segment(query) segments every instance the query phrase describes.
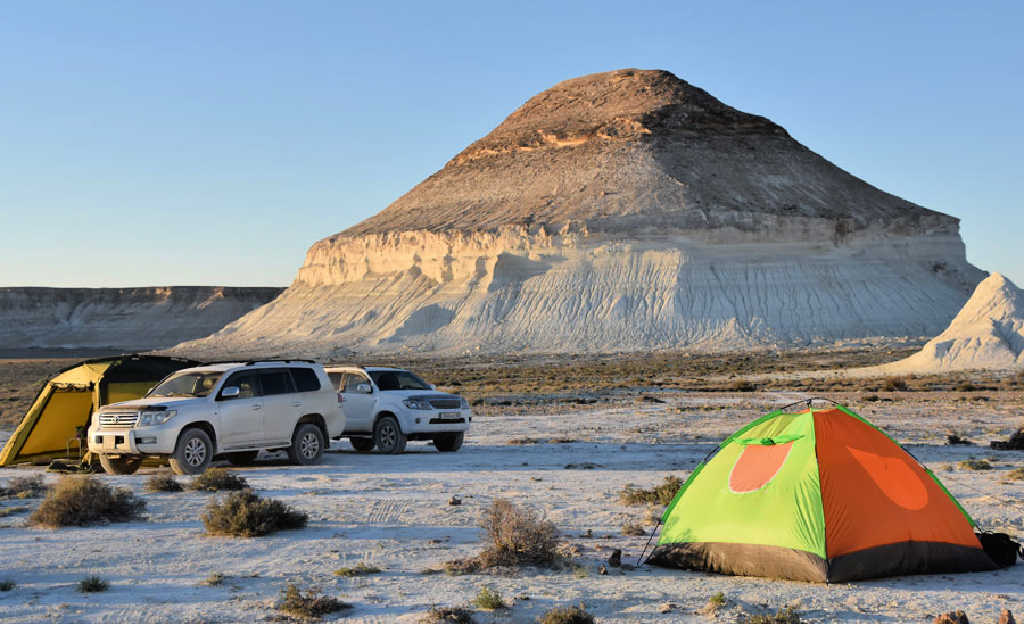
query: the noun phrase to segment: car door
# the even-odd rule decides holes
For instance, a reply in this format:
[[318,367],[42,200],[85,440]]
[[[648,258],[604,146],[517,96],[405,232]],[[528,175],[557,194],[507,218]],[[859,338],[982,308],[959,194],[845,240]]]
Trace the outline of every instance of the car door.
[[297,394],[291,374],[286,368],[259,371],[263,400],[263,426],[264,442],[267,447],[282,446],[290,444],[295,425],[302,413],[303,405],[302,397]]
[[[342,407],[346,421],[346,432],[361,433],[370,433],[372,426],[376,397],[369,379],[362,374],[354,373],[347,373],[341,380],[344,385],[342,389],[343,400]],[[363,390],[369,388],[370,392],[360,392],[360,386],[364,386]]]
[[[261,395],[260,380],[258,374],[253,371],[239,371],[231,375],[225,382],[216,398],[220,424],[216,431],[218,450],[259,446],[263,439],[263,399]],[[231,397],[223,395],[224,388],[235,387],[239,388],[239,395]]]

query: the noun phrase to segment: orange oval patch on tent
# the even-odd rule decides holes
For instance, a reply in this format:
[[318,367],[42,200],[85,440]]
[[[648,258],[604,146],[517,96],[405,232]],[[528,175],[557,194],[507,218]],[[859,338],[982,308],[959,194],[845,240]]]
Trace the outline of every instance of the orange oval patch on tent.
[[745,493],[755,491],[765,486],[777,475],[784,463],[793,445],[792,441],[787,443],[770,445],[750,444],[746,446],[735,463],[729,475],[729,489],[735,493]]
[[915,511],[923,509],[928,504],[928,493],[924,483],[910,465],[902,458],[885,457],[874,453],[851,447],[847,447],[851,454],[885,495],[894,503],[904,509]]

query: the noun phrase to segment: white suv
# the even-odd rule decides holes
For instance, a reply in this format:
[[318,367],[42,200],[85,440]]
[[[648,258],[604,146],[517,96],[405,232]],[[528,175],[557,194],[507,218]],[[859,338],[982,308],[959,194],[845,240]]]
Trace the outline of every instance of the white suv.
[[346,422],[344,434],[357,451],[369,452],[375,447],[383,453],[401,453],[409,440],[431,440],[438,451],[453,452],[460,449],[472,418],[469,403],[459,395],[437,392],[434,387],[407,370],[378,367],[330,367],[326,369],[341,401]]
[[176,474],[196,474],[204,472],[217,454],[237,465],[252,462],[261,449],[286,450],[292,463],[308,465],[319,462],[330,438],[340,436],[345,427],[340,401],[322,365],[309,361],[281,360],[219,363],[180,370],[165,378],[141,399],[105,405],[94,416],[88,434],[90,452],[97,454],[103,469],[112,474],[132,474],[146,457],[166,458]]

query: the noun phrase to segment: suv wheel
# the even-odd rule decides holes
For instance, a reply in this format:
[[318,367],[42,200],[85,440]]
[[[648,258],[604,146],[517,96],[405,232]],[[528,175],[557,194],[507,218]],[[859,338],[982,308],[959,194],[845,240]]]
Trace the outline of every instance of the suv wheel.
[[208,467],[212,461],[214,453],[213,444],[206,432],[201,429],[193,427],[185,430],[180,436],[174,452],[169,459],[170,467],[175,474],[182,475],[194,475],[203,473]]
[[293,436],[291,445],[288,449],[289,460],[293,463],[299,465],[309,465],[316,464],[321,461],[324,448],[324,435],[318,426],[307,423],[298,426]]
[[392,416],[384,416],[379,418],[374,427],[373,441],[380,452],[391,454],[400,453],[405,450],[407,438],[402,432],[396,418]]
[[98,458],[103,469],[107,474],[118,475],[127,475],[135,473],[138,469],[142,462],[142,458],[115,458],[100,454]]
[[244,451],[240,452],[225,453],[224,457],[234,466],[244,466],[252,464],[258,455],[259,451]]
[[373,438],[363,437],[350,437],[349,440],[354,449],[359,452],[369,452],[373,450],[375,443]]
[[439,435],[433,438],[433,443],[439,452],[453,452],[457,451],[462,447],[464,438],[464,432],[457,432],[459,433],[454,433]]

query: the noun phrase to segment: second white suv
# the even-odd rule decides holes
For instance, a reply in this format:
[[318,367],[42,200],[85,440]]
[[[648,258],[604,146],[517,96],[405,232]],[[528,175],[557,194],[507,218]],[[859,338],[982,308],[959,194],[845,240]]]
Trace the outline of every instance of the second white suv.
[[318,464],[330,438],[340,436],[345,428],[344,415],[340,409],[339,398],[321,364],[296,360],[217,363],[179,370],[164,379],[141,399],[104,405],[94,416],[88,432],[89,451],[98,455],[104,470],[112,474],[132,474],[146,457],[166,458],[176,474],[197,474],[206,470],[216,455],[224,457],[235,464],[251,463],[260,450],[286,450],[293,464]]
[[346,422],[344,434],[357,451],[368,452],[375,448],[384,453],[399,453],[404,451],[407,440],[431,440],[439,452],[453,452],[462,448],[465,432],[469,430],[472,414],[468,402],[459,395],[437,392],[435,388],[408,370],[380,367],[345,367],[329,366],[326,370],[341,399]]

